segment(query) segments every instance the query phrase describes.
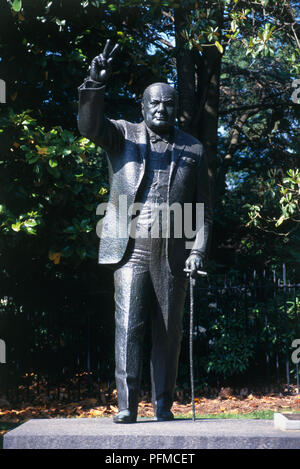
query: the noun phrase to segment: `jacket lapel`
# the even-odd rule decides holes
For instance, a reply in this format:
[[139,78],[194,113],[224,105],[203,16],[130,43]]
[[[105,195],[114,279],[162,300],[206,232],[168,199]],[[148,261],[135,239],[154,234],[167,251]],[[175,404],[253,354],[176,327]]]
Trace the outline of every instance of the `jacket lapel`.
[[170,171],[169,180],[169,188],[171,183],[172,177],[172,175],[176,166],[182,152],[185,147],[184,141],[182,137],[182,133],[179,129],[175,128],[174,129],[174,141],[172,155]]
[[145,169],[145,165],[147,150],[148,140],[146,126],[144,122],[144,121],[137,125],[136,138],[136,143],[138,144],[139,154],[144,171]]

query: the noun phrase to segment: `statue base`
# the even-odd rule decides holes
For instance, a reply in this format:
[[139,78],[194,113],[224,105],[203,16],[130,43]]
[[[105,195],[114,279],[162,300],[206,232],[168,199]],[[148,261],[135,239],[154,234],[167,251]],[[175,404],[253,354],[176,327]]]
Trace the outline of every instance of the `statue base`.
[[300,449],[300,430],[285,431],[275,428],[273,420],[235,419],[207,419],[203,418],[194,420],[176,419],[170,422],[157,422],[153,419],[139,418],[135,424],[116,424],[109,418],[77,418],[63,419],[38,419],[30,420],[4,435],[4,449],[139,449],[145,450],[150,449],[264,449]]

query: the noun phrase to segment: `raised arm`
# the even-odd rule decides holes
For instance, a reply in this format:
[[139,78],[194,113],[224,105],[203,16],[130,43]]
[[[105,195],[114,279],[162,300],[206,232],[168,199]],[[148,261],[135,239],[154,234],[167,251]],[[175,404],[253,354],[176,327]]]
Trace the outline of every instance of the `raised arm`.
[[112,46],[110,40],[108,40],[102,53],[93,59],[90,68],[90,76],[86,78],[84,82],[79,88],[79,99],[78,122],[78,127],[81,135],[89,139],[99,145],[109,153],[113,153],[117,152],[123,140],[123,132],[122,128],[118,123],[107,118],[104,113],[104,108],[105,86],[109,81],[112,74],[112,65],[114,56],[119,48],[119,45]]

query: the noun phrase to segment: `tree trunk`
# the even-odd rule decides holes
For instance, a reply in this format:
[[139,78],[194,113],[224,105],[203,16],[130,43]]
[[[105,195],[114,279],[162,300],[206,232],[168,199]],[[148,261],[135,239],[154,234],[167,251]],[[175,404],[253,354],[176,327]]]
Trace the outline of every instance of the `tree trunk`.
[[187,12],[182,8],[177,8],[174,15],[175,21],[177,73],[179,99],[179,125],[181,129],[193,135],[203,143],[206,152],[212,191],[213,194],[216,180],[217,162],[217,137],[219,109],[219,98],[221,55],[217,48],[213,45],[209,47],[205,47],[201,56],[199,51],[194,49],[190,50],[186,47],[186,41],[181,34],[182,30],[187,26]]
[[221,55],[216,47],[208,47],[203,53],[199,61],[197,69],[198,83],[198,88],[197,93],[199,106],[194,121],[195,133],[204,146],[206,151],[210,179],[213,193],[215,192],[217,165],[218,123],[219,113],[219,97],[220,81]]
[[179,101],[178,119],[180,128],[189,133],[193,133],[192,129],[192,125],[195,112],[195,64],[193,54],[185,45],[185,41],[181,34],[183,29],[186,24],[186,15],[183,8],[177,8],[174,13],[175,23],[176,45],[177,84],[178,85]]

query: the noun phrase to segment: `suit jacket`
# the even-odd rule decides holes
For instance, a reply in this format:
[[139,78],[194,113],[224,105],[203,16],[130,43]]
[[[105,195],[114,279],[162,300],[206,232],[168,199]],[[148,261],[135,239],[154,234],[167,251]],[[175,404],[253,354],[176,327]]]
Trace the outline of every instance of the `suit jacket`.
[[[101,221],[101,233],[97,232],[100,237],[99,258],[99,264],[115,264],[120,262],[124,256],[129,240],[128,226],[131,220],[131,216],[126,209],[134,203],[145,171],[145,162],[149,146],[147,129],[144,122],[136,124],[123,120],[112,120],[104,117],[104,99],[105,87],[93,88],[88,88],[86,83],[79,87],[79,105],[78,126],[81,134],[103,148],[106,152],[108,160],[110,187],[110,195],[105,216]],[[204,225],[197,232],[191,247],[205,256],[212,219],[211,215],[210,192],[206,160],[202,144],[192,136],[174,127],[174,140],[168,186],[168,203],[170,207],[174,203],[182,205],[189,202],[195,211],[196,203],[204,203]],[[182,237],[171,236],[167,241],[167,257],[171,271],[178,274],[182,273],[185,262],[191,250],[186,243],[191,241],[184,232],[183,217],[182,224]]]

